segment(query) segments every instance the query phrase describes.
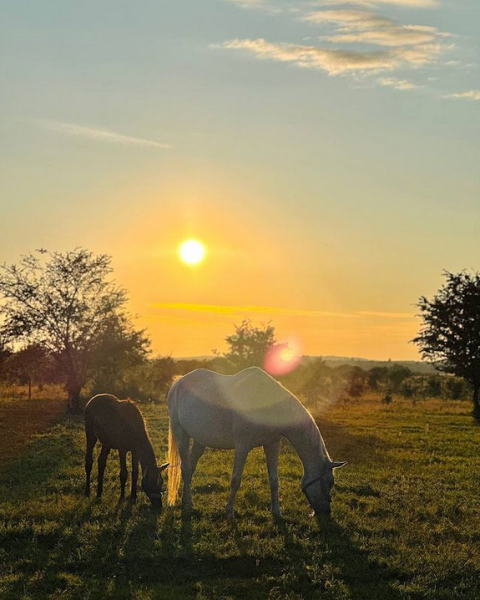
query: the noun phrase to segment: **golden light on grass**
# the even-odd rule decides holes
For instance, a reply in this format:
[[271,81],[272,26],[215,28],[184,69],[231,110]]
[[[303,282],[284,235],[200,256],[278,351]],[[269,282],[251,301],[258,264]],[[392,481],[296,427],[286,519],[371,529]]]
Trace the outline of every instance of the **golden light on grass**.
[[190,239],[183,242],[180,246],[178,252],[180,257],[183,262],[189,265],[195,265],[201,262],[205,255],[205,248],[203,244],[199,241],[194,239]]

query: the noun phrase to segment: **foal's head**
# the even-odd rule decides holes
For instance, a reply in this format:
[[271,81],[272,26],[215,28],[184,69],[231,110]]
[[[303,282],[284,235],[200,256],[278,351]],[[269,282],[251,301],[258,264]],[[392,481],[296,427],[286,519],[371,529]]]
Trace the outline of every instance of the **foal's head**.
[[161,509],[163,506],[162,500],[163,490],[163,482],[162,473],[169,465],[169,463],[164,463],[159,467],[155,465],[147,467],[143,473],[142,482],[142,489],[149,498],[153,507]]
[[331,510],[331,491],[334,485],[334,480],[333,469],[343,467],[347,462],[337,462],[326,460],[324,464],[321,472],[318,477],[304,483],[302,489],[309,503],[313,509],[316,515],[325,514],[330,514]]

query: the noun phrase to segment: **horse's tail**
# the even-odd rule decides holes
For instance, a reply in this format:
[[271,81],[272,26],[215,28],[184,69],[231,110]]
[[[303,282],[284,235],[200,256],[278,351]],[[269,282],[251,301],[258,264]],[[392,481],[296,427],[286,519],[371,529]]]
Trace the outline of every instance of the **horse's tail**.
[[168,477],[168,505],[171,506],[175,505],[177,499],[181,476],[181,466],[180,455],[178,449],[178,443],[172,425],[172,420],[170,417],[168,444],[168,460],[169,464]]

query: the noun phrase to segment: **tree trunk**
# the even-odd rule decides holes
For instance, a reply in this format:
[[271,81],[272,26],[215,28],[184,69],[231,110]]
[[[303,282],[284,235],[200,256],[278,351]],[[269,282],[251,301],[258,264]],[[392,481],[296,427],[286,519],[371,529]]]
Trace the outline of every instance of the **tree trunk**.
[[480,385],[479,383],[475,383],[473,387],[473,415],[474,419],[480,423]]
[[76,378],[72,381],[68,381],[67,385],[68,401],[68,411],[71,413],[80,413],[80,408],[79,404],[80,400],[80,394],[82,386],[78,384]]
[[28,382],[28,399],[31,400],[32,396],[32,379],[33,378],[29,377]]

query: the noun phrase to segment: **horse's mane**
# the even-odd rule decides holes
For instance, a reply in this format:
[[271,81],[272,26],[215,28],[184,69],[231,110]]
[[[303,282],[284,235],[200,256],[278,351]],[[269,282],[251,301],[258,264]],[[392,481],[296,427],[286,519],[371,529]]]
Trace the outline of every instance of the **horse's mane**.
[[325,443],[318,427],[312,414],[300,401],[297,397],[290,393],[290,398],[291,408],[294,412],[293,417],[302,429],[302,433],[308,441],[312,443],[319,442],[325,458],[330,459]]
[[136,404],[132,400],[128,399],[120,401],[120,406],[123,413],[127,420],[133,435],[138,436],[138,434],[145,434],[151,445],[151,440],[145,420],[144,416]]

